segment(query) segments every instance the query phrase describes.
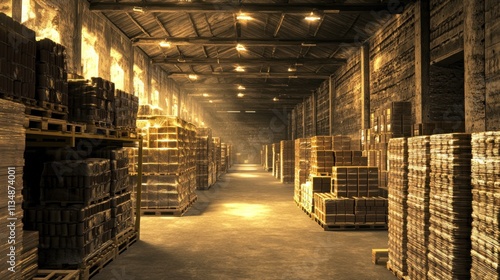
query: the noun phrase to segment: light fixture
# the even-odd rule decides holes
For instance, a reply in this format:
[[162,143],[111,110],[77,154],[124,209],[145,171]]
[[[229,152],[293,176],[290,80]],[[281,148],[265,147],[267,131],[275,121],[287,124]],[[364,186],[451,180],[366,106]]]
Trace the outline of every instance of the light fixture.
[[300,44],[302,45],[300,46],[305,47],[314,47],[317,45],[314,43],[304,43],[306,42]]
[[299,77],[295,75],[294,75],[288,76],[289,79],[293,79],[291,78],[295,79]]
[[236,50],[239,51],[246,51],[246,47],[245,46],[241,44],[237,44],[236,46]]
[[275,102],[279,101],[280,100],[276,97],[274,97],[273,100]]
[[240,113],[240,111],[227,111],[227,113]]
[[238,65],[235,69],[235,71],[240,72],[245,72],[245,69],[243,67],[239,66]]
[[312,12],[307,16],[306,15],[305,20],[310,21],[317,21],[321,19],[322,18],[313,12]]
[[293,72],[297,71],[296,66],[292,65],[288,68],[288,72]]
[[202,96],[204,97],[208,97],[210,95],[207,93],[203,93]]
[[189,74],[188,77],[190,80],[197,80],[198,78],[199,77],[195,74]]
[[246,88],[244,86],[240,85],[238,86],[238,90],[245,90]]
[[250,16],[244,13],[239,13],[236,18],[237,18],[237,20],[245,21],[254,19]]
[[159,45],[161,47],[165,48],[169,48],[171,47],[171,43],[165,40],[164,40],[160,42]]
[[136,6],[134,7],[133,8],[134,13],[135,12],[144,13],[144,9],[142,7]]
[[209,100],[209,103],[213,103],[213,101],[211,100]]
[[241,98],[244,97],[244,94],[242,93],[238,93],[237,96],[237,97]]
[[245,111],[245,113],[256,113],[256,111]]

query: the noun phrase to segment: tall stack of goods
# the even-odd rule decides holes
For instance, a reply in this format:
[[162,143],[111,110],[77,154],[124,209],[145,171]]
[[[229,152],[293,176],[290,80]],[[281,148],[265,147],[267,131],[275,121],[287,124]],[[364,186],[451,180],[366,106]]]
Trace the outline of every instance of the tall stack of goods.
[[228,160],[227,158],[228,165],[228,169],[232,167],[233,165],[233,149],[232,144],[228,144],[227,146],[228,152],[227,151]]
[[498,164],[500,161],[500,132],[484,132],[472,134],[472,210],[472,248],[471,252],[472,258],[471,279],[500,279],[500,272],[498,268],[500,261],[500,252],[496,249],[500,248],[500,215],[498,189],[497,185],[499,181],[500,173],[500,169]]
[[115,107],[114,100],[115,96],[114,83],[108,81],[101,78],[96,77],[89,80],[69,80],[68,88],[69,94],[69,120],[74,122],[86,124],[87,132],[92,133],[99,133],[101,128],[113,128],[113,126],[115,115]]
[[215,162],[213,157],[212,148],[212,130],[209,128],[197,128],[197,138],[196,153],[197,157],[196,162],[197,184],[197,189],[204,190],[209,189],[215,182],[215,173],[216,169]]
[[407,228],[408,235],[407,256],[408,276],[412,279],[424,279],[427,277],[428,265],[427,257],[429,242],[429,227],[430,171],[430,136],[420,136],[414,137],[408,139],[408,171],[408,198],[407,203],[408,207]]
[[294,140],[284,140],[280,142],[280,181],[283,183],[293,183],[294,181],[295,156],[294,153]]
[[21,279],[33,279],[37,275],[38,269],[38,255],[39,239],[39,235],[38,231],[32,231],[24,230],[23,235],[22,245],[23,251],[20,260],[21,260],[20,265],[17,266],[21,268]]
[[408,207],[407,203],[408,197],[408,146],[406,138],[393,138],[389,140],[388,147],[389,173],[388,192],[389,206],[388,228],[389,240],[388,244],[389,252],[389,257],[388,266],[392,271],[404,276],[408,274],[407,263],[407,255],[408,233],[407,229]]
[[0,12],[0,97],[9,99],[29,105],[35,105],[35,59],[36,55],[35,32]]
[[222,174],[222,148],[221,143],[222,145],[221,138],[219,137],[214,137],[212,138],[213,142],[214,152],[214,157],[216,165],[216,181]]
[[[158,212],[171,212],[177,214],[183,214],[197,197],[195,193],[196,185],[196,127],[176,117],[156,116],[147,120],[148,124],[141,128],[145,142],[143,150],[141,211]],[[132,174],[137,174],[138,148],[133,148],[129,150],[131,161],[130,170]],[[133,183],[134,189],[134,199],[137,185]],[[141,125],[146,123],[141,121]]]
[[223,174],[227,172],[228,166],[228,145],[225,143],[221,143],[221,173]]
[[273,143],[272,146],[272,152],[273,160],[272,158],[273,168],[272,167],[273,176],[278,179],[279,179],[280,169],[280,162],[279,164],[280,156],[280,144],[279,142],[277,143]]
[[37,51],[36,60],[36,93],[35,97],[39,106],[47,109],[51,109],[67,113],[68,111],[68,88],[66,62],[66,51],[65,47],[52,41],[49,39],[44,39],[36,42]]
[[463,133],[452,134],[432,135],[430,139],[431,154],[430,193],[430,226],[428,262],[429,268],[428,277],[432,279],[466,279],[470,277],[471,255],[472,194],[471,189],[471,135]]
[[302,200],[301,195],[301,188],[302,184],[306,183],[309,171],[309,161],[311,150],[311,144],[310,139],[306,138],[300,138],[295,140],[294,144],[295,164],[294,189],[294,201],[298,204],[300,204]]
[[272,144],[268,144],[266,145],[265,146],[265,162],[264,169],[269,172],[272,171],[273,167],[273,153]]
[[136,128],[136,124],[139,104],[139,99],[135,96],[124,91],[116,89],[114,95],[115,93],[114,112],[114,127],[121,130],[135,132]]
[[410,137],[412,132],[411,102],[391,102],[384,107],[373,112],[370,116],[370,131],[362,131],[362,140],[364,140],[361,145],[368,148],[367,154],[369,166],[377,166],[379,169],[379,186],[381,189],[381,194],[386,194],[388,182],[388,160],[387,156],[389,139],[393,138]]
[[[3,197],[0,201],[0,234],[1,238],[0,249],[0,279],[25,279],[21,277],[20,258],[23,252],[23,213],[22,204],[24,153],[25,146],[24,119],[24,113],[25,107],[23,105],[6,100],[0,99],[0,149],[2,156],[2,162],[0,165],[0,177],[3,181],[5,185],[1,188],[0,193]],[[9,244],[9,236],[14,236],[15,244]]]

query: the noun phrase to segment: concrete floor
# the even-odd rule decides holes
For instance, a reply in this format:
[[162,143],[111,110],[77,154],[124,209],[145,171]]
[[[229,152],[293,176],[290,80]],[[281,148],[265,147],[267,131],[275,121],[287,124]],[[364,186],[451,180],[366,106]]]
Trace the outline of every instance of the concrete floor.
[[293,201],[293,185],[281,183],[258,165],[235,165],[211,190],[198,192],[199,199],[183,217],[169,217],[147,216],[141,218],[141,240],[133,245],[94,277],[95,280],[184,279],[374,279],[396,279],[383,265],[373,265],[371,261],[371,248],[387,248],[387,231],[334,231],[326,232],[299,209]]

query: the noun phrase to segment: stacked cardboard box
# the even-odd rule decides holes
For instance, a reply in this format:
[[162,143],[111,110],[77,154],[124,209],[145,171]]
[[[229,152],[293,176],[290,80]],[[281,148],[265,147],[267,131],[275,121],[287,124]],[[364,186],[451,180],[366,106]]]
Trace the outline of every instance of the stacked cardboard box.
[[396,271],[402,275],[407,275],[407,251],[408,237],[407,226],[408,208],[407,204],[408,194],[408,147],[406,138],[394,138],[389,141],[388,147],[389,169],[389,182],[388,186],[389,210],[388,224],[389,228],[388,232],[389,236],[389,264],[393,271]]
[[410,137],[412,133],[412,129],[411,102],[392,102],[370,114],[370,131],[362,132],[365,136],[365,142],[360,143],[369,149],[366,152],[368,156],[368,161],[370,166],[375,166],[379,167],[379,186],[383,189],[387,189],[388,181],[388,160],[387,155],[388,143],[391,138]]
[[331,186],[331,192],[338,197],[360,197],[364,196],[371,197],[378,196],[378,169],[375,167],[353,167],[347,166],[341,167],[335,166],[332,167]]
[[481,132],[472,135],[472,199],[472,233],[471,237],[472,241],[472,248],[471,252],[472,258],[471,279],[500,279],[500,272],[498,265],[500,262],[500,253],[498,249],[500,245],[500,203],[498,187],[498,183],[500,180],[500,132]]
[[387,224],[388,204],[388,199],[381,197],[354,197],[355,207],[354,205],[355,223],[358,224]]
[[311,150],[311,144],[310,139],[304,138],[300,138],[295,140],[294,147],[295,160],[294,193],[294,200],[298,203],[302,202],[301,195],[301,185],[305,183],[308,177],[309,171],[309,161]]
[[272,144],[268,144],[264,145],[264,162],[265,160],[264,169],[267,171],[272,171],[273,165],[273,155]]
[[21,261],[20,267],[21,267],[21,279],[33,279],[37,275],[38,267],[38,255],[39,239],[39,235],[38,231],[32,231],[25,230],[23,233],[23,242],[22,246],[23,248],[23,252],[20,259]]
[[314,211],[316,218],[324,224],[329,225],[333,225],[356,224],[360,225],[377,224],[386,224],[387,220],[387,199],[380,197],[354,197],[352,198],[338,197],[330,193],[314,193]]
[[[196,129],[193,125],[176,117],[160,116],[148,118],[148,123],[141,123],[144,127],[141,128],[145,143],[143,150],[143,164],[142,168],[143,176],[141,207],[145,209],[173,209],[177,208],[181,209],[185,209],[190,203],[196,199],[195,188],[196,190]],[[138,161],[138,149],[134,148],[129,150],[129,157],[131,162],[129,166],[131,174],[137,172],[136,165]],[[133,182],[134,190],[137,184]]]
[[35,32],[2,13],[0,13],[0,95],[17,101],[21,101],[27,104],[33,104],[35,101],[35,60],[36,55]]
[[408,139],[408,171],[408,198],[407,202],[408,208],[407,227],[408,237],[407,254],[408,276],[412,279],[426,279],[428,270],[427,257],[429,242],[429,216],[430,166],[430,136],[422,136],[420,137],[413,137]]
[[295,145],[293,140],[284,140],[280,142],[280,181],[283,183],[294,183],[294,178],[295,158],[294,149]]
[[221,176],[222,172],[222,157],[221,159],[222,153],[222,148],[221,143],[222,145],[221,138],[219,137],[212,137],[213,145],[214,151],[213,149],[214,154],[214,158],[216,166],[216,179],[217,179]]
[[430,143],[431,148],[430,215],[430,226],[428,262],[429,266],[428,277],[432,279],[466,279],[470,277],[471,254],[471,226],[472,204],[471,179],[471,134],[443,134],[441,135],[432,135]]
[[278,179],[280,179],[276,176],[278,176],[280,172],[279,168],[280,148],[280,142],[271,144],[272,148],[272,168],[273,176]]
[[226,173],[228,169],[228,145],[225,143],[221,143],[221,165],[222,173]]
[[136,129],[136,125],[139,103],[139,99],[135,96],[118,89],[115,90],[114,115],[114,126],[119,129],[134,130]]
[[197,189],[205,190],[210,188],[215,182],[215,168],[216,168],[212,150],[212,130],[209,128],[197,128],[197,142],[196,153],[197,157],[196,161],[197,183]]
[[[44,39],[36,42],[37,51],[36,60],[36,93],[35,97],[38,103],[38,105],[47,109],[60,109],[57,111],[68,112],[68,91],[66,57],[66,51],[65,47],[52,41],[49,39]],[[47,103],[58,105],[57,107],[49,107]]]
[[145,116],[160,116],[165,115],[162,108],[148,104],[140,104],[138,108],[138,116],[144,117]]
[[109,128],[113,127],[115,114],[114,112],[115,108],[114,101],[115,94],[114,89],[114,83],[105,80],[101,78],[92,78],[91,81],[85,80],[69,80],[68,86],[69,98],[69,121],[84,123],[98,127],[102,127]]
[[[0,246],[0,279],[21,279],[21,271],[19,267],[15,267],[15,273],[8,270],[11,266],[9,263],[10,259],[10,255],[14,255],[15,259],[19,261],[23,251],[23,212],[22,205],[24,153],[25,145],[25,134],[23,125],[24,121],[24,105],[5,100],[0,99],[0,140],[0,149],[2,156],[2,161],[0,165],[0,177],[4,183],[3,187],[0,190],[1,199],[0,200],[0,234],[3,240]],[[14,234],[15,238],[14,250],[10,250],[12,245],[8,243],[8,236]],[[13,218],[17,220],[7,220]]]

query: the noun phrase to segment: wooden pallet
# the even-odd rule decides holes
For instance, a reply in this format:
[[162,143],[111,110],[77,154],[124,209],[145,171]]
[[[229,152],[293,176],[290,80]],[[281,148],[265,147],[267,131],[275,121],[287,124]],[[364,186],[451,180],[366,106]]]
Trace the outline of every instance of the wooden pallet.
[[26,105],[29,106],[35,106],[37,105],[37,101],[34,99],[25,97],[15,96],[11,94],[7,94],[0,92],[0,98],[3,99],[9,100],[17,103],[21,103]]
[[66,112],[55,110],[37,107],[30,106],[26,106],[25,111],[25,115],[40,117],[50,119],[62,120],[66,121],[68,118],[68,113]]
[[141,215],[158,216],[171,216],[180,217],[186,213],[187,211],[197,199],[197,197],[194,197],[191,201],[182,206],[177,206],[161,208],[155,208],[141,209]]
[[68,106],[66,106],[61,104],[57,104],[49,102],[43,101],[37,101],[37,105],[42,108],[45,109],[60,112],[64,113],[68,113]]
[[117,133],[117,137],[120,138],[129,138],[136,139],[138,136],[138,134],[136,130],[135,129],[125,128],[116,128]]
[[387,269],[400,280],[402,280],[409,279],[407,275],[402,275],[404,274],[400,271],[392,267],[392,266],[389,260],[386,265]]
[[80,279],[79,271],[77,270],[38,270],[37,275],[32,279],[35,280],[76,280]]
[[372,249],[372,263],[374,264],[378,264],[379,259],[382,258],[388,258],[388,249],[386,248],[384,249]]
[[82,265],[80,269],[80,279],[87,280],[99,272],[108,264],[116,258],[117,254],[117,248],[114,241],[111,240],[102,245],[101,248],[94,253],[88,257],[86,259]]
[[66,132],[70,133],[81,134],[85,132],[85,128],[86,128],[85,124],[79,124],[71,123],[67,123],[66,126]]
[[326,231],[345,231],[354,230],[358,231],[363,230],[387,230],[388,227],[387,224],[352,224],[354,223],[337,224],[325,223],[314,215],[314,220]]
[[137,241],[137,231],[132,227],[129,228],[116,235],[115,239],[115,243],[117,248],[117,255],[121,254],[125,251],[133,244]]
[[105,136],[108,137],[117,137],[117,131],[114,129],[98,126],[91,124],[87,124],[85,128],[85,132],[87,133]]
[[55,119],[49,118],[43,118],[43,117],[27,115],[25,119],[24,127],[27,129],[35,130],[40,131],[47,131],[64,132],[68,132],[67,129],[68,129],[67,122],[66,120]]

